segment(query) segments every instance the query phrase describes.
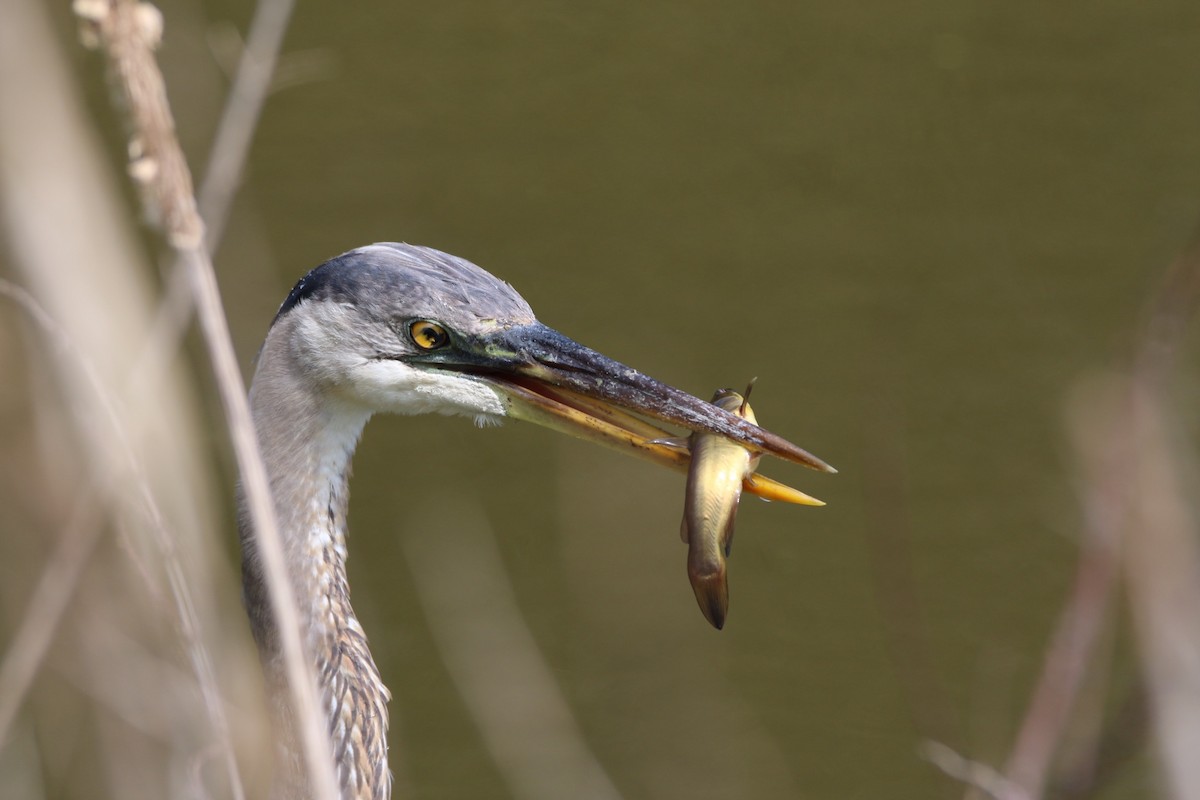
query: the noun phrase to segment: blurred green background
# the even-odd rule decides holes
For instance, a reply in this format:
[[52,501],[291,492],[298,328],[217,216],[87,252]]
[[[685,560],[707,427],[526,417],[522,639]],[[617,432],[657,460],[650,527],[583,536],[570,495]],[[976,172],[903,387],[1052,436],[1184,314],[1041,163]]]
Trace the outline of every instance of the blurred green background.
[[[833,478],[774,463],[764,470],[829,502],[821,510],[744,503],[731,568],[731,616],[724,632],[711,630],[695,607],[678,535],[683,479],[526,425],[478,432],[463,420],[382,418],[370,423],[355,463],[349,563],[356,604],[393,697],[395,767],[414,797],[506,797],[501,777],[436,652],[400,542],[443,533],[434,526],[413,530],[414,508],[476,497],[494,530],[522,612],[596,755],[626,798],[952,797],[962,790],[917,757],[920,742],[934,738],[980,760],[1004,763],[1072,572],[1079,515],[1062,411],[1073,384],[1123,353],[1146,298],[1200,216],[1200,8],[1189,2],[690,2],[569,4],[518,0],[500,3],[300,3],[287,38],[283,68],[298,78],[269,97],[218,269],[246,374],[273,312],[297,277],[326,258],[372,240],[432,245],[472,260],[515,285],[547,325],[698,396],[755,377],[758,420],[839,467]],[[162,59],[183,138],[199,173],[226,85],[210,52],[211,32],[249,22],[249,3],[170,1]],[[1144,755],[1117,770],[1100,797],[1151,796],[1154,768]],[[92,56],[74,50],[98,114],[112,120]],[[1117,705],[1135,678],[1119,636],[1111,704]]]

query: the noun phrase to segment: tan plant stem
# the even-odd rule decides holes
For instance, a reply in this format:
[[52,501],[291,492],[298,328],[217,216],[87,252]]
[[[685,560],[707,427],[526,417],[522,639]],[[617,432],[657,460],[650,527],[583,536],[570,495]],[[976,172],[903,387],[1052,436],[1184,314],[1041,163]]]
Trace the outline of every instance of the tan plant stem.
[[158,222],[187,271],[201,326],[226,417],[259,546],[279,632],[288,680],[314,796],[331,800],[337,797],[332,760],[322,723],[315,679],[304,653],[294,596],[285,571],[283,551],[266,474],[248,405],[245,387],[235,356],[210,257],[204,242],[204,227],[197,210],[190,174],[176,135],[162,76],[152,52],[161,19],[154,7],[132,0],[84,1],[75,7],[95,34],[104,51],[131,122],[130,173],[142,192],[143,203],[150,217]]

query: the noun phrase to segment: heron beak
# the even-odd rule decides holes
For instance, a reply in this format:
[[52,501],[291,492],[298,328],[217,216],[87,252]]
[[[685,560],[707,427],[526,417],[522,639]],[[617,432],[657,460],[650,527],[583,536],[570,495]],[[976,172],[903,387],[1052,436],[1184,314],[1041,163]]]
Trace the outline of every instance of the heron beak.
[[[685,442],[656,422],[720,435],[755,453],[768,454],[821,471],[836,472],[830,465],[781,437],[715,405],[652,378],[581,345],[545,325],[534,323],[479,337],[457,351],[429,359],[442,367],[468,372],[488,382],[504,400],[508,416],[528,421],[612,448],[619,449],[658,464],[686,472],[692,456]],[[747,479],[743,490],[766,499],[808,505],[823,505],[822,501],[756,473]]]

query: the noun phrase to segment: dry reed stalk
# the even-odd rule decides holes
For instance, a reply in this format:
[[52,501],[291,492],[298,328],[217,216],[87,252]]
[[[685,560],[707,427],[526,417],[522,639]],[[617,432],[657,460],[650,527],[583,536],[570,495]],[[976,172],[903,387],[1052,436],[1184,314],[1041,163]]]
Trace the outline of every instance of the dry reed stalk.
[[928,759],[949,775],[998,800],[1037,800],[1045,795],[1052,766],[1089,670],[1094,670],[1097,650],[1120,573],[1127,582],[1144,675],[1154,712],[1159,757],[1173,798],[1200,798],[1200,763],[1193,757],[1200,748],[1200,635],[1194,623],[1200,616],[1200,526],[1186,486],[1196,485],[1196,456],[1180,443],[1187,440],[1170,412],[1169,391],[1188,328],[1200,306],[1200,241],[1197,237],[1171,266],[1149,305],[1145,327],[1137,339],[1125,371],[1078,394],[1069,420],[1084,476],[1083,536],[1076,576],[1004,774],[962,758],[942,745],[934,744]]
[[1095,431],[1075,425],[1074,443],[1084,472],[1083,525],[1075,578],[1049,646],[1040,675],[1005,769],[1010,788],[1005,800],[1029,800],[1043,796],[1055,757],[1103,635],[1119,573],[1118,543],[1120,522],[1123,516],[1125,472],[1119,452],[1114,452],[1109,438],[1095,439]]
[[0,661],[0,748],[4,748],[11,739],[13,725],[38,672],[42,665],[65,612],[77,588],[82,573],[93,553],[101,532],[103,513],[93,491],[85,491],[82,495],[31,595],[19,625]]
[[271,88],[283,40],[294,6],[294,0],[265,0],[257,4],[216,134],[199,193],[199,209],[206,226],[206,242],[209,252],[215,252],[223,236],[234,197],[239,186],[253,136],[266,97]]
[[[150,300],[139,271],[143,258],[126,232],[121,203],[104,191],[108,187],[96,146],[89,138],[41,5],[19,0],[6,6],[4,25],[0,26],[0,204],[13,263],[48,311],[42,316],[61,326],[62,336],[48,338],[78,345],[76,357],[38,360],[55,375],[59,395],[71,411],[43,425],[68,440],[74,460],[85,465],[83,479],[121,496],[115,516],[140,505],[140,515],[122,520],[129,552],[154,592],[155,565],[167,561],[184,652],[192,659],[209,718],[231,766],[234,760],[223,721],[223,706],[210,666],[211,662],[179,564],[185,561],[195,583],[211,585],[209,543],[199,532],[210,532],[208,474],[196,462],[195,426],[188,401],[192,392],[176,380],[164,383],[153,397],[123,394],[129,373],[128,357],[144,334]],[[68,557],[51,560],[23,624],[35,637],[18,635],[7,655],[25,686],[51,639],[74,578],[88,559],[69,543],[75,536],[67,532]],[[158,606],[117,609],[107,596],[88,596],[88,601],[128,620],[145,622],[159,612]],[[145,553],[139,536],[167,547],[158,554]],[[78,524],[94,542],[101,524]],[[18,706],[24,691],[18,687],[5,701]],[[236,770],[230,771],[234,795],[240,791]],[[37,417],[53,413],[38,403]],[[129,759],[116,759],[114,773]],[[178,545],[185,554],[170,556]]]
[[1130,510],[1123,532],[1125,576],[1152,714],[1151,725],[1168,794],[1179,800],[1200,798],[1200,691],[1200,561],[1200,532],[1192,503],[1196,474],[1195,463],[1182,463],[1186,456],[1179,451],[1180,426],[1173,421],[1164,399],[1136,382],[1127,388],[1129,418],[1117,418],[1123,433],[1134,440]]
[[622,796],[597,758],[593,753],[517,605],[490,527],[479,509],[450,497],[431,502],[408,529],[416,531],[440,530],[438,537],[415,535],[404,538],[404,550],[418,598],[443,661],[513,796],[533,800],[551,800],[564,797],[618,800]]
[[[271,88],[283,40],[294,6],[294,0],[264,0],[257,4],[218,125],[198,195],[199,211],[205,225],[205,242],[209,253],[215,253],[222,239],[265,99]],[[181,260],[176,259],[168,279],[164,297],[137,372],[139,380],[151,382],[161,371],[169,354],[177,351],[194,311],[189,275]]]
[[1172,797],[1187,800],[1200,797],[1200,679],[1200,551],[1200,523],[1195,502],[1200,458],[1187,444],[1186,430],[1172,411],[1170,392],[1189,327],[1200,310],[1200,238],[1198,234],[1167,274],[1151,308],[1128,381],[1119,385],[1118,415],[1110,418],[1109,436],[1129,443],[1129,512],[1122,529],[1125,576],[1151,712],[1151,724],[1167,789]]
[[[240,800],[244,795],[211,656],[202,638],[201,625],[175,541],[140,460],[128,437],[116,398],[110,395],[93,365],[31,295],[14,285],[0,280],[0,292],[21,307],[58,353],[60,373],[79,376],[88,396],[76,399],[77,404],[98,411],[117,459],[106,468],[93,466],[95,488],[81,492],[72,518],[42,576],[0,668],[0,742],[4,741],[15,715],[40,666],[85,565],[101,533],[101,505],[111,506],[120,484],[128,484],[136,494],[152,540],[158,549],[158,561],[165,569],[174,603],[175,619],[215,733],[234,797]],[[78,419],[80,429],[89,427],[87,419]]]
[[152,52],[161,31],[161,17],[152,6],[132,0],[80,0],[75,8],[104,50],[130,120],[130,173],[142,192],[143,204],[151,218],[158,221],[187,272],[246,493],[249,510],[256,533],[279,630],[285,665],[310,780],[315,796],[332,800],[338,796],[329,746],[324,734],[315,679],[303,648],[296,604],[288,578],[268,483],[246,397],[245,389],[233,349],[211,261],[204,243],[204,226],[198,214],[189,170],[176,137],[162,76]]

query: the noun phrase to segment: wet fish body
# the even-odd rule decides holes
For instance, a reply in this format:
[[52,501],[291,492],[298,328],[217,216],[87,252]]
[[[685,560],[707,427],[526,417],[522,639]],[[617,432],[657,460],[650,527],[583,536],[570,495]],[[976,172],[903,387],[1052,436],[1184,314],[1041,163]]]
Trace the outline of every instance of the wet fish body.
[[[687,566],[689,578],[699,606],[706,619],[719,630],[723,627],[728,608],[728,588],[726,561],[731,549],[737,510],[744,482],[755,472],[760,456],[717,434],[695,433],[690,437],[691,463],[689,468],[681,537],[689,546]],[[720,389],[713,397],[714,404],[755,424],[755,417],[745,397],[729,389]]]

